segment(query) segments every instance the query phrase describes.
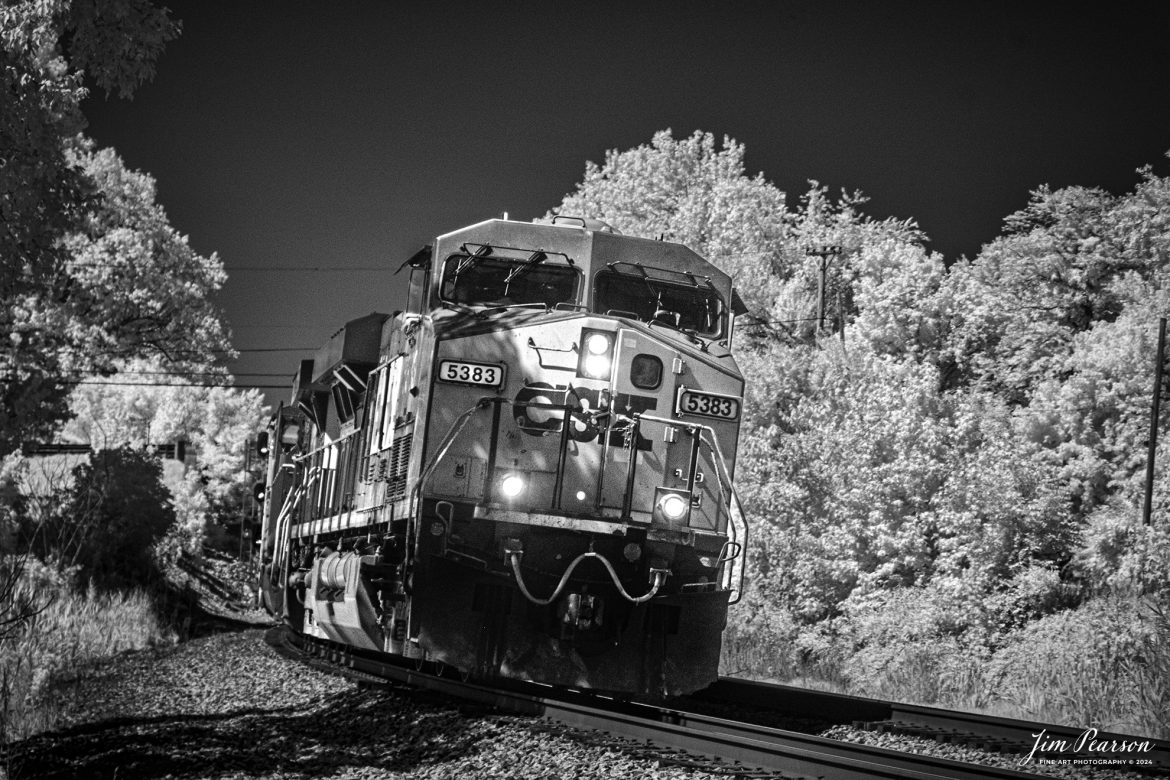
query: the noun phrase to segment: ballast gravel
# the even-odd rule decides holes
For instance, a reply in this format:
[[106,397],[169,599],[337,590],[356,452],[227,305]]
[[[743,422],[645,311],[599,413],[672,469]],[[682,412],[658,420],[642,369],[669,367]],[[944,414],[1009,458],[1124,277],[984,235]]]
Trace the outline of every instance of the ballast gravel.
[[994,753],[967,746],[943,743],[922,737],[876,732],[841,725],[830,728],[820,735],[836,740],[875,746],[903,752],[934,756],[962,762],[1015,770],[1040,776],[1065,778],[1077,780],[1149,780],[1150,776],[1133,771],[1109,768],[1097,765],[1045,764],[1033,761],[1021,765],[1023,755],[1011,753]]
[[711,780],[718,775],[659,763],[617,744],[607,746],[593,737],[532,719],[476,711],[431,695],[402,689],[370,688],[283,658],[266,644],[262,628],[203,637],[174,647],[121,656],[84,675],[66,696],[67,725],[13,746],[8,765],[12,778],[549,778],[622,778]]
[[[279,656],[265,641],[263,627],[205,636],[173,647],[126,654],[82,672],[61,692],[66,720],[58,729],[11,746],[0,769],[12,778],[290,778],[462,778],[548,780],[579,778],[633,778],[637,780],[709,780],[738,776],[727,770],[712,772],[662,761],[636,744],[528,718],[497,714],[427,693],[400,688],[369,687]],[[909,751],[1069,778],[1138,778],[1138,774],[1093,768],[1017,766],[1018,756],[998,755],[910,736],[874,733],[838,725],[823,736]]]

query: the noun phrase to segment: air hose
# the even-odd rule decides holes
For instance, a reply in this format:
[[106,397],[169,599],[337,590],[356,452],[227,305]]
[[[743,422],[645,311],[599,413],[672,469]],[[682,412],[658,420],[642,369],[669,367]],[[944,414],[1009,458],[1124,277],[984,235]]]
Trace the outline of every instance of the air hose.
[[591,551],[580,554],[569,564],[551,595],[545,599],[538,598],[531,593],[525,584],[520,566],[523,550],[507,550],[506,554],[511,565],[518,586],[523,595],[535,604],[543,606],[552,603],[561,593],[577,565],[586,558],[597,558],[606,568],[620,594],[631,603],[638,604],[647,601],[655,596],[669,574],[669,569],[651,568],[652,586],[648,592],[638,597],[633,596],[624,589],[617,573],[610,562],[601,554]]

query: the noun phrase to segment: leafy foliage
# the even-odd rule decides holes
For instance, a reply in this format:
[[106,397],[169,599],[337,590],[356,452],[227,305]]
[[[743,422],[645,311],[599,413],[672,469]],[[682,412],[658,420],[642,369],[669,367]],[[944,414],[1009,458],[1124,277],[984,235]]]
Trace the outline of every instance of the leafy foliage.
[[169,530],[175,519],[169,492],[161,482],[162,470],[158,460],[142,452],[128,448],[102,450],[74,469],[73,486],[65,500],[56,510],[24,529],[27,548],[37,553],[39,559],[55,562],[62,571],[75,571],[80,580],[106,585],[146,584],[155,570],[150,548]]
[[228,349],[227,335],[219,313],[208,299],[227,279],[218,257],[202,258],[169,223],[163,209],[155,202],[156,184],[151,176],[127,169],[112,149],[95,150],[92,143],[84,140],[69,155],[101,193],[100,203],[87,213],[82,230],[66,235],[63,242],[69,253],[68,266],[78,302],[84,301],[86,318],[72,318],[58,324],[71,329],[74,340],[89,347],[88,360],[76,360],[75,370],[87,372],[116,370],[119,360],[138,355],[155,356],[174,370],[207,370],[215,361],[215,351]]
[[153,60],[179,30],[165,11],[144,0],[115,0],[111,2],[52,0],[9,4],[0,9],[0,79],[6,98],[0,121],[0,253],[6,260],[0,270],[0,375],[0,457],[24,443],[46,438],[67,414],[67,395],[77,374],[116,372],[118,360],[138,356],[161,356],[182,366],[213,363],[213,351],[227,348],[226,333],[206,298],[223,282],[218,260],[198,258],[168,224],[156,202],[151,178],[127,171],[112,152],[98,152],[82,136],[83,76],[88,75],[100,87],[126,97],[153,72]]
[[171,495],[179,536],[187,540],[183,547],[197,550],[208,522],[237,516],[246,487],[240,481],[247,459],[246,448],[264,414],[263,398],[258,390],[242,391],[229,387],[201,387],[169,374],[156,363],[136,362],[123,365],[124,374],[141,378],[143,385],[94,382],[75,389],[70,400],[73,418],[63,431],[68,438],[90,444],[96,449],[129,447],[141,450],[155,444],[184,442],[186,451],[185,464],[168,460],[162,478]]
[[[583,180],[553,212],[603,219],[624,233],[684,243],[731,275],[751,313],[748,339],[778,333],[806,339],[813,329],[820,272],[819,260],[807,251],[823,245],[839,245],[846,258],[866,247],[886,239],[893,248],[922,238],[912,221],[872,221],[858,211],[865,198],[856,192],[833,202],[825,188],[813,181],[794,212],[787,207],[785,194],[761,176],[745,175],[744,146],[727,137],[719,149],[712,134],[698,131],[679,141],[667,130],[656,133],[650,143],[625,151],[610,150],[603,165],[588,162]],[[848,314],[848,265],[838,262],[827,272],[826,295],[829,322],[839,321]]]
[[[648,145],[607,153],[604,164],[588,164],[583,181],[556,211],[604,219],[625,232],[684,242],[729,272],[751,310],[737,325],[737,358],[747,383],[736,482],[753,523],[749,589],[725,636],[727,669],[791,678],[809,675],[862,692],[995,706],[996,669],[1019,669],[1029,657],[1054,674],[1068,669],[1061,642],[1085,654],[1086,673],[1107,674],[1129,648],[1146,647],[1131,680],[1158,668],[1167,655],[1161,634],[1122,631],[1108,600],[1142,594],[1156,605],[1170,601],[1164,562],[1170,551],[1170,442],[1161,442],[1155,475],[1154,525],[1139,526],[1157,321],[1170,313],[1170,182],[1143,168],[1136,190],[1120,196],[1085,187],[1035,189],[1027,207],[1005,219],[1005,232],[973,259],[948,264],[926,250],[914,222],[868,218],[858,192],[833,200],[815,181],[794,210],[769,182],[745,175],[743,145],[699,131],[679,141],[663,130]],[[999,699],[1023,707],[1033,674]],[[1104,712],[1104,699],[1136,688],[1123,681],[1092,705]],[[1104,631],[1126,646],[1088,640]],[[817,251],[839,245],[840,253],[826,258]],[[1169,402],[1158,425],[1167,430]]]

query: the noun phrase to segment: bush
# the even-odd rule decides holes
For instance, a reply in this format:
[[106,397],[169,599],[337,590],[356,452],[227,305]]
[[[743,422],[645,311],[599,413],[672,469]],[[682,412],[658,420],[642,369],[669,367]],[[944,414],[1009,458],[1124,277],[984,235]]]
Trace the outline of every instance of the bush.
[[1060,582],[1057,572],[1051,567],[1036,564],[1018,567],[1006,582],[999,583],[976,571],[961,577],[940,577],[923,586],[855,593],[842,604],[843,616],[802,630],[796,642],[804,668],[828,673],[852,693],[941,706],[986,707],[993,693],[984,686],[984,666],[1009,631],[1074,603],[1076,590]]
[[1095,599],[1078,608],[1047,616],[1014,632],[988,665],[983,686],[1004,703],[1019,708],[1027,717],[1056,721],[1080,728],[1093,726],[1165,738],[1170,737],[1170,623],[1164,602],[1108,597]]
[[145,585],[154,579],[156,570],[151,550],[174,524],[175,517],[169,492],[161,482],[162,470],[157,459],[141,451],[121,448],[101,451],[74,469],[72,483],[63,501],[34,525],[30,518],[24,528],[27,546],[42,559],[55,562],[61,569],[76,568],[81,581],[112,587]]
[[729,611],[727,626],[723,634],[720,667],[722,675],[771,680],[788,680],[802,672],[795,650],[798,627],[789,614],[767,602],[750,582],[741,603]]
[[842,664],[842,672],[851,693],[922,703],[979,706],[980,663],[989,654],[977,620],[968,620],[970,613],[961,607],[954,588],[924,587],[874,592],[870,597],[851,600],[841,630],[853,649]]

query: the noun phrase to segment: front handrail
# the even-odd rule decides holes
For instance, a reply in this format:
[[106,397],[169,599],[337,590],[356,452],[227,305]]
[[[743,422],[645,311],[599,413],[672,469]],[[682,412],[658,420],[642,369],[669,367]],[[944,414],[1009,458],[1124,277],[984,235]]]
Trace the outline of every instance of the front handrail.
[[[627,435],[631,436],[631,466],[636,459],[636,440],[641,420],[690,429],[710,449],[717,472],[720,502],[728,514],[728,542],[720,552],[719,565],[733,564],[726,570],[727,587],[736,593],[728,604],[736,604],[742,597],[746,571],[745,559],[749,529],[738,495],[731,480],[726,461],[713,428],[704,424],[637,413],[631,416],[614,413],[612,419],[631,422],[631,429]],[[510,402],[499,395],[482,397],[453,421],[435,453],[422,472],[412,491],[412,524],[423,488],[476,411]],[[610,573],[623,596],[635,603],[642,603],[623,590],[609,561],[594,553],[584,553],[572,562],[554,593],[545,601],[539,600],[526,590],[518,569],[518,559],[512,562],[517,582],[525,596],[536,604],[547,604],[559,594],[574,567],[586,557],[599,557]],[[565,414],[561,424],[560,456],[558,460],[558,474],[564,466],[563,457],[572,411],[565,405],[522,402],[521,406],[561,411]],[[559,505],[560,478],[554,489],[553,509]],[[650,593],[640,598],[644,600],[652,598],[662,583],[657,583]],[[698,458],[692,458],[691,471],[698,469]],[[628,484],[625,501],[630,501]],[[623,514],[628,513],[628,507],[623,507]]]
[[[728,529],[729,543],[720,554],[721,563],[739,561],[739,566],[732,565],[729,575],[728,587],[736,591],[736,595],[728,604],[736,604],[742,597],[746,571],[745,555],[748,543],[749,527],[739,498],[732,481],[717,437],[713,428],[705,424],[639,413],[629,417],[618,414],[619,419],[630,420],[634,429],[631,434],[636,438],[642,420],[678,427],[684,427],[699,435],[714,456],[713,460],[717,468],[721,501],[728,513]],[[690,465],[692,474],[698,468],[697,458]],[[737,509],[740,523],[736,524]],[[737,548],[734,554],[730,552],[733,547]]]

